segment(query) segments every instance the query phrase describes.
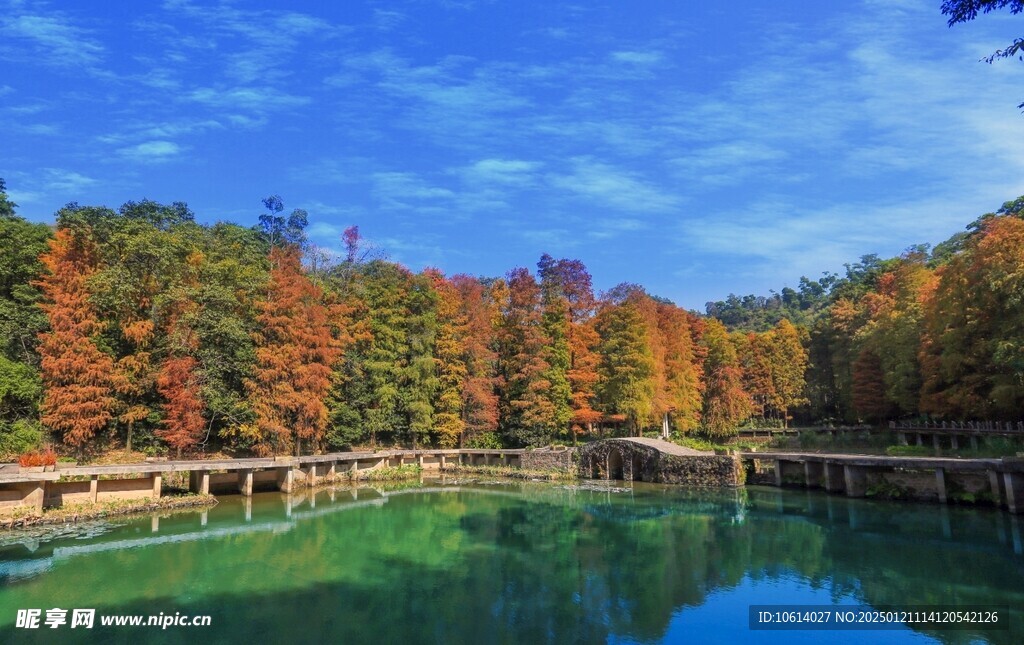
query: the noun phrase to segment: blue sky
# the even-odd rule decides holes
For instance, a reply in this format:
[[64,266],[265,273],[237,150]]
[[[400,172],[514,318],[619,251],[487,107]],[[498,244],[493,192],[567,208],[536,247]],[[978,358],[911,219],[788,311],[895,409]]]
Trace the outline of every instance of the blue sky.
[[416,269],[434,265],[449,273],[499,275],[516,266],[533,267],[541,253],[583,260],[600,289],[628,280],[692,309],[731,293],[765,293],[834,270],[868,252],[891,256],[916,243],[936,243],[1024,190],[1024,65],[1014,60],[987,66],[978,60],[1024,32],[1024,18],[997,13],[948,29],[937,0],[693,2],[647,0],[566,3],[507,0],[418,0],[382,2],[45,2],[0,0],[0,170],[22,215],[44,222],[66,201],[116,206],[129,199],[186,200],[201,219],[255,224],[264,195],[281,194],[287,209],[306,208],[313,242],[338,249],[340,231],[352,223],[385,254]]

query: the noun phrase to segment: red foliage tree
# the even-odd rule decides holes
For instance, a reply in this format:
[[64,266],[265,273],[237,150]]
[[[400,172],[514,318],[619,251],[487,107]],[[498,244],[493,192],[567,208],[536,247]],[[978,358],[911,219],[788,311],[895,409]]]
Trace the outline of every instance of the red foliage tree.
[[45,299],[41,306],[48,318],[50,331],[40,334],[41,371],[46,390],[42,408],[42,423],[61,433],[65,443],[81,451],[97,432],[106,428],[112,417],[115,400],[112,394],[112,378],[114,363],[111,357],[99,349],[94,339],[103,328],[89,299],[88,279],[96,272],[95,248],[88,239],[61,228],[50,242],[50,250],[40,258],[47,272],[38,282]]
[[545,376],[551,367],[545,359],[548,338],[544,335],[541,290],[533,276],[524,268],[515,268],[507,274],[507,290],[503,302],[501,321],[498,332],[499,346],[499,370],[504,380],[500,405],[502,428],[517,445],[541,445],[550,441],[553,429],[557,427],[557,411],[550,397],[551,383]]
[[465,320],[463,346],[466,371],[462,392],[463,404],[463,420],[467,434],[474,434],[497,431],[499,417],[497,388],[499,381],[496,371],[497,354],[493,347],[496,323],[499,315],[497,304],[493,296],[478,279],[467,275],[454,275],[450,281],[458,292],[460,301],[460,314]]
[[578,260],[562,259],[556,260],[545,253],[538,264],[542,282],[551,286],[566,303],[566,313],[568,318],[567,335],[569,354],[569,365],[566,375],[570,386],[572,411],[571,426],[574,439],[585,431],[591,431],[594,424],[601,420],[602,413],[594,409],[599,371],[600,357],[595,350],[601,340],[594,326],[594,316],[596,305],[592,287],[592,279],[584,264]]
[[852,388],[852,401],[854,409],[862,419],[870,421],[882,421],[890,413],[891,407],[886,397],[886,391],[882,363],[878,355],[868,348],[864,348],[859,353],[853,365]]
[[179,453],[194,449],[202,436],[205,423],[203,416],[204,406],[199,393],[199,381],[197,373],[198,362],[191,356],[171,356],[162,362],[157,380],[158,391],[165,400],[162,406],[164,413],[163,428],[156,431],[156,435]]
[[340,353],[340,345],[332,334],[327,308],[322,302],[322,291],[303,273],[299,248],[291,247],[274,247],[270,252],[271,270],[267,299],[260,304],[255,377],[247,383],[257,420],[255,451],[261,454],[301,451],[301,441],[307,441],[320,448],[329,412],[324,402],[331,386],[332,367]]
[[171,322],[168,335],[176,348],[160,365],[156,381],[157,390],[164,400],[162,407],[164,414],[162,422],[163,428],[156,431],[156,435],[177,451],[178,455],[194,449],[198,445],[205,426],[204,411],[205,407],[200,391],[201,382],[197,361],[189,352],[194,350],[197,344],[193,335],[173,317]]
[[665,391],[663,398],[675,427],[681,431],[696,429],[699,425],[703,390],[702,373],[695,356],[695,349],[687,312],[669,303],[658,303],[658,327],[663,340],[665,351],[664,357]]
[[736,351],[723,324],[716,319],[707,319],[702,332],[702,341],[706,349],[706,355],[703,365],[705,376],[705,386],[702,424],[706,434],[712,437],[721,437],[735,434],[739,424],[751,414],[753,406],[750,396],[742,387],[742,372]]

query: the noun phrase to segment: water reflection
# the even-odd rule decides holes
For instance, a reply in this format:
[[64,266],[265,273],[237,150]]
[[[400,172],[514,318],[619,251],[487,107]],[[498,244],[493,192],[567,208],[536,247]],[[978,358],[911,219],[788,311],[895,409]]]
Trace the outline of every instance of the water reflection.
[[[845,499],[815,492],[752,488],[736,491],[689,491],[640,483],[628,487],[429,482],[396,487],[335,488],[289,496],[274,493],[225,498],[210,511],[154,516],[79,535],[0,547],[0,638],[27,635],[13,627],[16,608],[97,607],[98,613],[147,614],[179,612],[214,616],[204,639],[276,641],[327,638],[349,642],[557,642],[753,640],[746,624],[747,605],[787,602],[892,605],[1013,606],[1010,629],[999,632],[843,632],[842,642],[926,641],[1016,643],[1024,641],[1020,607],[1024,607],[1020,519],[999,512]],[[754,633],[758,642],[820,642],[829,632]],[[133,640],[130,628],[120,632],[62,633],[62,637]],[[194,640],[195,635],[168,630],[166,639]]]

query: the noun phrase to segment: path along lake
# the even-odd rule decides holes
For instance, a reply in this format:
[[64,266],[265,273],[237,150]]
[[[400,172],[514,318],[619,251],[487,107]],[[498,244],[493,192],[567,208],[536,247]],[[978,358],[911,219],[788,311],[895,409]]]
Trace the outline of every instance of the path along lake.
[[[73,534],[3,543],[0,547],[0,642],[379,643],[655,643],[659,642],[800,643],[1024,643],[1024,560],[1020,519],[998,511],[854,500],[817,493],[752,487],[735,491],[693,491],[651,484],[557,484],[447,480],[388,487],[340,488],[289,496],[276,493],[226,497],[213,509],[87,525]],[[751,631],[747,618],[751,604],[1001,607],[1002,629],[987,630]],[[205,627],[102,627],[103,615],[210,615]],[[74,608],[96,608],[94,628],[69,627]],[[39,629],[16,628],[17,611],[42,609]],[[68,609],[68,624],[47,628],[46,609]]]

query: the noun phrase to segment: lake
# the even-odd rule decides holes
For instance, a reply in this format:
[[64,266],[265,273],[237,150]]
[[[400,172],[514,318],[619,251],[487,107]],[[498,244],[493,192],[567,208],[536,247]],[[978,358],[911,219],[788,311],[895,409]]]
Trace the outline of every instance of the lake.
[[[0,549],[0,642],[87,642],[602,643],[714,642],[801,643],[1024,643],[1024,563],[1021,520],[997,511],[853,500],[817,492],[752,487],[733,491],[693,491],[651,484],[460,482],[450,479],[389,486],[329,489],[288,497],[277,493],[224,497],[216,508],[85,525],[56,536],[6,538]],[[858,605],[911,609],[942,607],[1000,609],[998,629],[909,629],[821,631],[798,629],[750,631],[750,607],[792,605],[854,609]],[[209,615],[209,626],[102,626],[103,616],[156,616],[162,621]],[[70,625],[73,609],[95,609],[93,629]],[[41,609],[38,629],[17,627],[18,610]],[[47,627],[47,610],[67,609],[66,624]]]

